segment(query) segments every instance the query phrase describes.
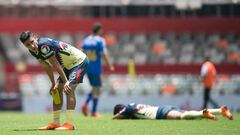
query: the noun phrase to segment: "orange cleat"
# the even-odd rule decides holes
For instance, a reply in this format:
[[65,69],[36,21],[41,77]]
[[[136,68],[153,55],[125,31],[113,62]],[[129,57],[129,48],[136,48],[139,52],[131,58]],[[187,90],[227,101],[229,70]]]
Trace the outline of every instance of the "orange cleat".
[[83,104],[81,107],[83,115],[86,116],[88,116],[88,108],[86,104]]
[[61,126],[59,125],[61,124],[50,123],[46,126],[38,128],[40,129],[38,130],[53,130]]
[[99,118],[100,116],[98,112],[92,112],[92,117]]
[[208,111],[209,110],[205,109],[203,111],[203,116],[208,119],[215,120],[217,120],[216,116]]
[[222,115],[230,120],[233,120],[233,116],[231,112],[227,107],[228,106],[222,106],[220,107],[221,113]]
[[74,125],[73,125],[69,123],[64,123],[63,125],[57,128],[54,129],[57,130],[74,130],[75,129]]

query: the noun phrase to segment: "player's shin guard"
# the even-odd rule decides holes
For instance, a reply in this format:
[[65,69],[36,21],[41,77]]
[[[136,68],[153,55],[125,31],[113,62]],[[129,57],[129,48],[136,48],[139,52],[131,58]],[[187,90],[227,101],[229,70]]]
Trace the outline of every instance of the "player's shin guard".
[[181,119],[189,119],[202,118],[203,116],[203,115],[202,111],[186,111],[181,114]]
[[60,118],[61,110],[56,110],[58,111],[53,111],[53,123],[55,124],[59,124],[60,122]]

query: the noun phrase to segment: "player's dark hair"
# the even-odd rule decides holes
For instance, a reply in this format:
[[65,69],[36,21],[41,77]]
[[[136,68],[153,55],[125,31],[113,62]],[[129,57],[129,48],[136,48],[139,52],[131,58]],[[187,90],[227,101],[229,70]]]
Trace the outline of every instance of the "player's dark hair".
[[21,33],[19,38],[22,43],[23,43],[31,37],[33,36],[33,33],[29,31],[25,31]]
[[114,108],[113,115],[114,115],[120,112],[125,106],[126,105],[121,104],[117,104],[117,106],[116,104]]
[[93,25],[92,31],[95,35],[96,34],[102,29],[102,25],[99,23],[97,23]]

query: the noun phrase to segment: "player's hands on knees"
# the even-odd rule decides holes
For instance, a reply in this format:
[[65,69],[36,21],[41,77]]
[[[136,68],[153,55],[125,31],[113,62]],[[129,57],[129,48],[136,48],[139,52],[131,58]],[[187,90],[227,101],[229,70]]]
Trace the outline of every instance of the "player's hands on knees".
[[71,93],[72,90],[70,86],[70,82],[68,80],[64,85],[64,92],[67,94]]
[[55,84],[52,84],[52,85],[49,91],[49,94],[52,95],[52,91],[56,90],[57,88]]

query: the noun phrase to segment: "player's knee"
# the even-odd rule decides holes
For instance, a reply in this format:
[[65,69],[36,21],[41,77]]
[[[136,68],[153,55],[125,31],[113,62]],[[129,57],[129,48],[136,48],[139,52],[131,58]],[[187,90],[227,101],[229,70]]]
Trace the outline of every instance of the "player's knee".
[[100,94],[100,89],[98,87],[94,87],[93,90],[93,96],[99,96]]
[[73,95],[68,95],[67,99],[68,101],[68,102],[72,103],[76,101],[75,96]]

